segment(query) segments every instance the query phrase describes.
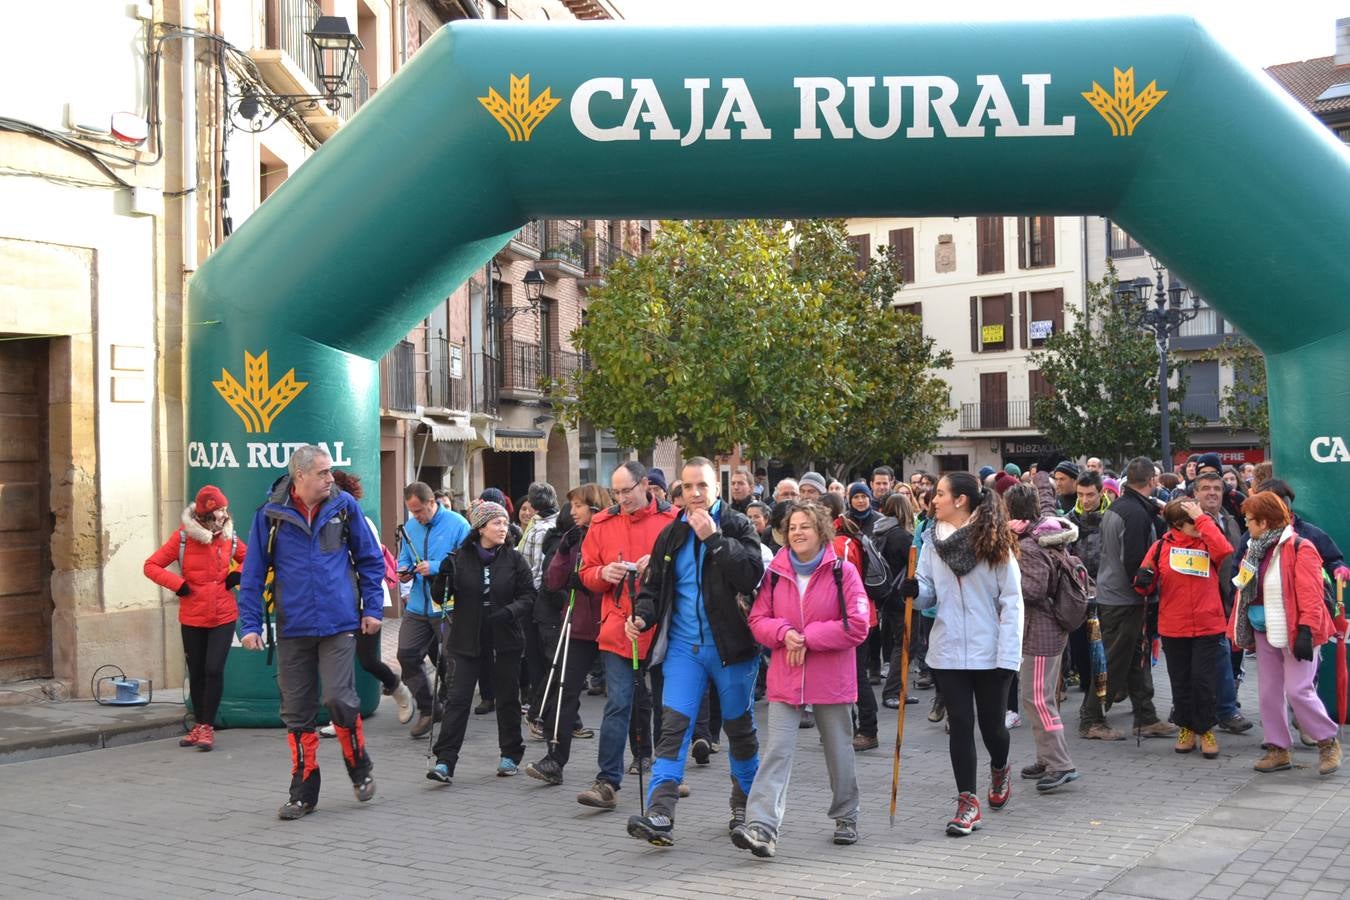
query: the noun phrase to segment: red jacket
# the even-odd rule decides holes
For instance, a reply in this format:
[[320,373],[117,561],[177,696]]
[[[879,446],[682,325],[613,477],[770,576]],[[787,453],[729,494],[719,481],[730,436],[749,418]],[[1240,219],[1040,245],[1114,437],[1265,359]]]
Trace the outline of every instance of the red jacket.
[[[1157,632],[1164,637],[1183,638],[1222,634],[1226,624],[1219,586],[1220,568],[1223,561],[1233,552],[1233,548],[1215,522],[1208,516],[1203,516],[1195,523],[1200,536],[1193,537],[1173,528],[1151,546],[1144,557],[1142,566],[1154,566],[1155,552],[1160,601]],[[1205,574],[1187,574],[1182,569],[1188,560],[1194,569]]]
[[[616,561],[635,562],[650,554],[659,534],[677,516],[678,510],[664,501],[650,500],[647,506],[631,515],[623,514],[617,505],[595,514],[582,544],[582,560],[580,575],[583,585],[601,600],[600,648],[626,657],[631,657],[631,643],[624,633],[624,623],[631,614],[632,599],[622,583],[613,585],[603,579],[600,574],[605,565]],[[650,628],[639,637],[639,654],[646,659],[658,629]]]
[[[840,525],[840,518],[836,518],[835,525],[837,533],[831,544],[834,554],[838,557],[853,565],[860,578],[864,570],[864,552],[862,548],[860,539],[844,532]],[[868,622],[869,630],[878,626],[879,622],[876,606],[869,597],[868,604]]]
[[[193,518],[193,507],[189,506],[183,513],[182,524],[159,549],[145,561],[143,571],[148,578],[170,591],[178,592],[185,582],[190,588],[190,593],[179,600],[179,622],[184,625],[210,628],[236,621],[238,616],[235,595],[223,584],[234,562],[242,566],[247,548],[242,540],[236,540],[232,522],[227,522],[221,533],[214,536]],[[179,561],[180,547],[183,554],[181,575],[168,571],[166,567]],[[232,544],[234,549],[233,561],[231,555]]]
[[[1264,579],[1271,555],[1278,551],[1282,592],[1288,627],[1288,646],[1293,647],[1299,625],[1310,626],[1314,647],[1326,643],[1335,632],[1335,627],[1323,601],[1324,587],[1321,556],[1311,541],[1295,536],[1292,526],[1287,526],[1278,545],[1270,550],[1257,578]],[[1228,622],[1227,634],[1237,647],[1236,618],[1242,604],[1236,601],[1233,606],[1233,615]]]

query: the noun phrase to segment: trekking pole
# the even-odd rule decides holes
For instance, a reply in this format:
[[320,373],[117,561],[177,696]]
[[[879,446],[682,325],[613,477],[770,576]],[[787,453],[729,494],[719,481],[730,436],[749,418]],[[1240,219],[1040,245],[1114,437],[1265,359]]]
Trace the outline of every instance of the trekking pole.
[[[550,750],[556,753],[558,741],[558,733],[562,712],[561,706],[563,695],[574,604],[575,588],[569,594],[569,604],[560,632],[558,644],[555,650],[553,661],[540,705],[540,715],[546,714],[549,685],[555,670],[558,676],[555,716]],[[561,652],[562,668],[557,668],[558,659]]]
[[[451,674],[446,672],[449,664],[449,656],[446,627],[449,614],[444,608],[445,604],[436,604],[442,607],[437,627],[438,631],[438,648],[433,683],[432,710],[433,723],[428,733],[428,745],[427,756],[428,760],[435,759],[434,746],[436,735],[435,720],[437,707],[440,703],[441,683]],[[453,600],[447,595],[447,601],[453,611]]]
[[[632,640],[632,664],[634,679],[634,691],[633,695],[635,702],[640,688],[640,682],[639,651],[637,638]],[[645,816],[645,801],[644,764],[641,757],[636,759],[639,785],[640,815]],[[634,584],[636,580],[636,572],[630,571],[626,578],[633,614],[635,614],[636,604],[636,597],[634,589]],[[636,732],[639,739],[641,736],[641,728],[639,727]]]
[[[909,674],[909,652],[912,617],[912,600],[908,597],[904,597],[904,629],[902,637],[901,660],[900,704],[897,717],[897,732],[893,760],[893,774],[889,813],[890,817],[890,826],[894,827],[898,795],[902,745],[907,703],[907,685]],[[911,545],[907,569],[907,578],[912,580],[915,576],[917,556],[917,548]]]

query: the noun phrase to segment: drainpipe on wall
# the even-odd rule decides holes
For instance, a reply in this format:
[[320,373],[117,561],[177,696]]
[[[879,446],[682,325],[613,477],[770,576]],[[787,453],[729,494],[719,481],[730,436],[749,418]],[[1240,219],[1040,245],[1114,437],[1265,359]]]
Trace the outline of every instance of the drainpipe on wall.
[[[181,88],[182,92],[182,141],[183,265],[184,288],[186,289],[186,280],[197,269],[197,223],[198,207],[196,195],[197,181],[197,106],[195,71],[195,39],[188,35],[182,42]],[[180,21],[185,28],[195,28],[194,0],[180,0]]]

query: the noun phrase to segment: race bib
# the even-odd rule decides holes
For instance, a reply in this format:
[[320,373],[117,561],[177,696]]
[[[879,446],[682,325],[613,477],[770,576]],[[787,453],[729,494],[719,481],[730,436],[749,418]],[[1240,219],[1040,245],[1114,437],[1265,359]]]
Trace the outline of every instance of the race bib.
[[1191,576],[1208,578],[1210,574],[1210,559],[1207,551],[1201,550],[1172,547],[1169,552],[1169,565],[1175,573]]
[[1257,574],[1257,568],[1249,561],[1244,559],[1237,573],[1231,580],[1233,585],[1239,590],[1243,589]]

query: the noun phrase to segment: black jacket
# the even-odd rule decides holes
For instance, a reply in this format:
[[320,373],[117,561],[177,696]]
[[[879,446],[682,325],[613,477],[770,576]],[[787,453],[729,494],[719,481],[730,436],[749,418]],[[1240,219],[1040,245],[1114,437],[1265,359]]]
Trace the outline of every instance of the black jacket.
[[[893,584],[898,585],[907,575],[909,552],[913,542],[913,534],[894,517],[881,515],[876,519],[872,535],[882,555],[890,568]],[[901,599],[899,591],[895,591],[886,601],[888,607],[898,606]]]
[[[522,623],[528,621],[536,596],[530,566],[521,553],[509,545],[502,545],[495,558],[486,566],[479,559],[475,543],[467,540],[459,549],[445,558],[440,571],[450,573],[455,605],[448,645],[452,652],[469,656],[479,656],[482,652],[480,639],[485,617],[504,610],[508,615],[491,622],[492,648],[498,652],[520,652],[524,646]],[[490,576],[488,595],[484,597],[485,572]]]
[[[738,599],[738,595],[752,597],[763,575],[764,568],[758,537],[748,518],[724,502],[720,516],[720,529],[703,542],[703,597],[705,613],[722,663],[728,665],[751,659],[758,655],[759,647],[747,625],[747,612]],[[676,579],[674,560],[687,539],[698,540],[686,520],[679,518],[665,527],[657,537],[635,606],[635,615],[644,621],[646,630],[660,623],[666,632],[675,599]]]

